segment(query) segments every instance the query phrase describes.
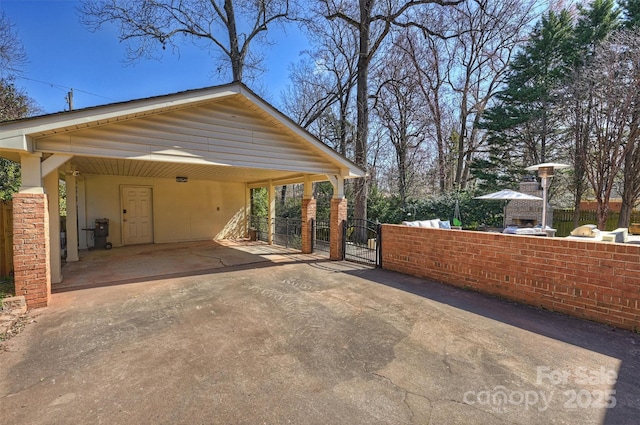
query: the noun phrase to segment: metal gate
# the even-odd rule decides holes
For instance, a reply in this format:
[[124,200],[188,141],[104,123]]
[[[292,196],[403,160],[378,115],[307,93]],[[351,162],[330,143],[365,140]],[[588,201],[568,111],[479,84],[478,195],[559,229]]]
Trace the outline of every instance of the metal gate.
[[354,262],[374,265],[377,267],[382,267],[381,247],[382,241],[381,239],[380,224],[368,220],[360,219],[354,219],[343,222],[343,254],[345,260]]

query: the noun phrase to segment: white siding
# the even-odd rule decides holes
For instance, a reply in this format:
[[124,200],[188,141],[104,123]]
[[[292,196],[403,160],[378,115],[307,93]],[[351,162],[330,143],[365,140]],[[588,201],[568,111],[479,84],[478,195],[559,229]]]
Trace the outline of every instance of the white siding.
[[112,124],[47,136],[36,140],[36,149],[40,151],[69,153],[79,156],[93,156],[210,165],[222,165],[321,174],[339,174],[340,171],[332,161],[309,143],[284,130],[283,126],[278,127],[233,99]]

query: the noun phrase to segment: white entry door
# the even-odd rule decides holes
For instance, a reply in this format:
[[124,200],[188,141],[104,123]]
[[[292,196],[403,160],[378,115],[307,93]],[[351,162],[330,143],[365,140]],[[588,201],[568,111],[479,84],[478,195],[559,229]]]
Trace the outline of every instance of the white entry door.
[[150,187],[122,187],[123,225],[123,229],[124,245],[143,244],[153,242],[152,192]]

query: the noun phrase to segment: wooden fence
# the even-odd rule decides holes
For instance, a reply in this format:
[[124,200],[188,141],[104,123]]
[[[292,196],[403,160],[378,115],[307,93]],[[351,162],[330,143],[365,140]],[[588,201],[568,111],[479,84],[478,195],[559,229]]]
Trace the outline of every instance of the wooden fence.
[[13,270],[13,232],[12,209],[12,201],[0,201],[0,276],[5,276],[10,274]]
[[[574,228],[573,219],[573,209],[554,209],[553,214],[553,228],[557,229],[556,236],[563,237],[569,235]],[[581,210],[580,212],[579,225],[590,224],[597,224],[597,218],[596,211],[590,210]],[[619,212],[610,212],[604,229],[607,231],[615,230],[617,227]],[[630,223],[640,223],[640,210],[633,210]]]

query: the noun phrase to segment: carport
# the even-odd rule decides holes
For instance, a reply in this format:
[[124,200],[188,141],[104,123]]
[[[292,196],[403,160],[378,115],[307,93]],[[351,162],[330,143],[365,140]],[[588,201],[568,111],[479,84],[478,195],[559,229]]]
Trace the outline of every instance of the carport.
[[269,195],[269,223],[275,215],[275,186],[287,184],[304,183],[304,198],[302,204],[302,253],[311,252],[310,224],[316,213],[311,183],[330,180],[334,190],[331,206],[331,259],[342,259],[341,224],[346,218],[345,179],[363,177],[365,172],[317,139],[240,83],[226,85],[0,123],[0,155],[21,163],[22,185],[13,200],[14,234],[14,270],[17,295],[25,295],[29,308],[46,306],[50,300],[51,284],[62,282],[59,179],[66,180],[66,262],[79,261],[78,251],[92,246],[87,230],[99,219],[109,219],[109,241],[115,246],[212,240],[243,237],[247,235],[251,188],[267,187]]

